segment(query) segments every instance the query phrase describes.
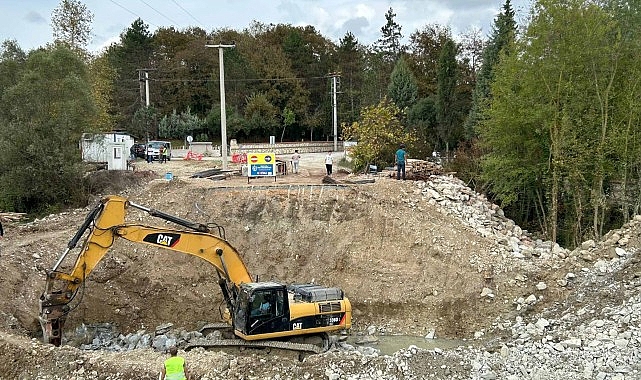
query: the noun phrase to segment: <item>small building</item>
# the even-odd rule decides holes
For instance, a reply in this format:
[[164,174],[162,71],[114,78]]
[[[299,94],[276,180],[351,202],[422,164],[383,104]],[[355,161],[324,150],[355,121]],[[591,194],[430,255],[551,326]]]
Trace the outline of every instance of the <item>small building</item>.
[[106,164],[109,170],[127,170],[127,161],[130,155],[130,149],[134,144],[134,138],[125,132],[110,132],[108,133],[83,133],[80,143],[81,154],[83,161],[88,162]]

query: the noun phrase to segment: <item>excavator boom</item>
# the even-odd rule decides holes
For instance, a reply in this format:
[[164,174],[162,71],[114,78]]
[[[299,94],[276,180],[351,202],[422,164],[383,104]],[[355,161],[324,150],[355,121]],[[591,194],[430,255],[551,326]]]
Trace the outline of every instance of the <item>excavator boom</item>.
[[[45,341],[60,346],[62,331],[70,303],[85,280],[118,238],[165,248],[193,255],[205,260],[212,264],[219,275],[228,307],[232,308],[234,288],[243,283],[252,282],[251,276],[236,250],[222,238],[211,234],[207,226],[137,205],[120,196],[110,196],[105,198],[90,212],[82,225],[68,244],[66,249],[48,273],[45,289],[40,298],[40,321]],[[139,224],[131,224],[125,223],[126,208],[135,207],[155,216],[195,230],[194,232],[153,227]],[[68,273],[59,270],[61,264],[87,232],[88,233],[77,256],[72,270]]]

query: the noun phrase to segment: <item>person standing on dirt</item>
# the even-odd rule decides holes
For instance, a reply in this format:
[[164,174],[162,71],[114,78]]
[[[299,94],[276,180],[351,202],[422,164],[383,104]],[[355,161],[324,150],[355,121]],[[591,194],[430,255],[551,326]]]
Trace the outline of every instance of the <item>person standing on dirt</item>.
[[404,180],[406,179],[405,170],[406,159],[405,144],[400,144],[399,148],[396,152],[395,154],[395,158],[397,169],[397,180],[400,180],[402,173],[402,179]]
[[292,162],[292,170],[294,174],[298,174],[299,162],[301,156],[300,155],[298,152],[297,148],[291,158]]
[[330,152],[329,150],[325,158],[325,164],[326,168],[327,176],[331,176],[332,174],[333,159],[331,150]]
[[165,161],[165,148],[164,146],[160,146],[159,149],[159,163],[164,163]]
[[168,148],[167,146],[163,146],[162,160],[164,160],[161,162],[165,163],[167,162],[168,152]]
[[176,347],[174,346],[169,348],[170,357],[164,363],[163,367],[161,371],[161,375],[160,380],[189,380],[190,378],[187,371],[184,358],[177,355],[178,351]]

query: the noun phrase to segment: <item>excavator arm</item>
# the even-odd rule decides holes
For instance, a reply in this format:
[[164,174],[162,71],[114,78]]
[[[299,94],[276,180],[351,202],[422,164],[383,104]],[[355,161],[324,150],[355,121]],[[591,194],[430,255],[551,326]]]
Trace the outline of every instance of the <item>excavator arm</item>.
[[[146,244],[196,256],[212,264],[217,272],[221,289],[229,310],[233,310],[239,284],[252,282],[251,276],[237,251],[223,238],[212,234],[208,226],[190,221],[136,204],[118,196],[107,196],[87,216],[85,220],[51,270],[47,271],[46,287],[39,300],[40,310],[39,318],[45,342],[60,346],[66,317],[71,309],[69,305],[86,279],[112,246],[117,239],[121,238],[132,242]],[[133,207],[146,212],[150,215],[178,224],[194,231],[186,231],[178,229],[151,227],[146,225],[126,223],[125,219],[128,207]],[[75,263],[69,272],[61,271],[60,266],[84,235],[86,236],[76,258]]]

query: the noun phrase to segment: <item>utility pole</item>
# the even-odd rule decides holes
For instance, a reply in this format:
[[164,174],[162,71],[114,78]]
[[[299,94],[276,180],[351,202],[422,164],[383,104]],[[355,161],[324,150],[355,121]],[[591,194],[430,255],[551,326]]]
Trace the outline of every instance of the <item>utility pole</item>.
[[[156,69],[137,69],[139,77],[139,81],[141,85],[140,89],[141,95],[141,103],[143,100],[143,96],[142,94],[143,90],[142,85],[144,81],[145,103],[146,108],[149,108],[150,104],[150,96],[149,75],[149,71],[152,71]],[[146,135],[147,143],[149,142],[149,120],[146,120],[145,116],[146,131]]]
[[337,93],[339,93],[337,89],[339,82],[340,76],[340,72],[336,72],[328,74],[332,79],[332,98],[333,120],[333,131],[334,151],[338,151],[337,123]]
[[156,69],[137,69],[139,76],[139,81],[141,84],[141,102],[143,101],[143,97],[142,94],[143,90],[142,87],[142,83],[144,83],[145,91],[145,103],[146,107],[150,107],[150,96],[149,75],[149,71],[153,71]]
[[221,113],[221,145],[222,167],[223,171],[227,169],[227,147],[226,124],[225,95],[224,72],[224,53],[223,55],[224,48],[234,48],[236,43],[232,42],[232,44],[222,44],[214,45],[206,44],[205,47],[214,48],[218,48],[219,52],[219,65],[220,87]]

